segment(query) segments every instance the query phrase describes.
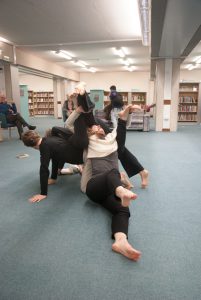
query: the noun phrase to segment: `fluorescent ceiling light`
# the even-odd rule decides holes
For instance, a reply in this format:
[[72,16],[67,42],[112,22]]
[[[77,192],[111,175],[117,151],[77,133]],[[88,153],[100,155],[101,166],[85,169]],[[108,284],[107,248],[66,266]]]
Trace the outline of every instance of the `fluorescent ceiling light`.
[[124,65],[128,66],[132,63],[130,59],[123,59],[121,60]]
[[125,67],[126,69],[127,70],[131,72],[137,69],[136,68],[135,66],[127,66]]
[[86,67],[88,66],[82,68],[93,73],[95,73],[97,70],[96,69],[92,67]]
[[196,68],[196,65],[191,64],[188,68],[188,70],[192,70]]
[[12,42],[2,37],[0,37],[0,42],[4,42],[7,43],[12,44]]
[[142,42],[144,46],[149,46],[150,42],[150,37],[149,39],[150,33],[150,28],[149,11],[150,9],[149,4],[149,0],[138,0],[139,11],[140,15],[140,21],[142,33]]
[[71,54],[70,55],[67,51],[61,50],[57,51],[54,52],[54,53],[63,58],[68,59],[66,60],[71,60],[73,58]]
[[92,67],[88,69],[90,72],[95,73],[97,70],[94,68]]
[[73,63],[79,66],[84,68],[85,67],[88,65],[83,61],[77,60],[75,60],[71,62],[73,62]]
[[201,62],[201,56],[198,57],[194,60],[196,64],[200,64]]
[[114,48],[114,53],[122,58],[124,58],[126,55],[125,51],[123,47],[119,48]]

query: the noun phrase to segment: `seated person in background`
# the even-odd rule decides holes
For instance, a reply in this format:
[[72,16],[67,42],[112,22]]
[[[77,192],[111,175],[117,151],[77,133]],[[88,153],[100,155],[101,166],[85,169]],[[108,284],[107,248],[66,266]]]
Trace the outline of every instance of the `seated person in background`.
[[37,127],[29,124],[24,120],[22,116],[18,113],[16,108],[15,103],[7,103],[5,96],[0,96],[0,113],[1,113],[5,114],[7,122],[8,123],[13,124],[17,127],[20,138],[20,140],[23,132],[23,127],[28,127],[29,130],[33,130]]
[[64,123],[75,108],[75,95],[73,94],[69,94],[71,95],[67,96],[67,100],[65,100],[62,108],[63,118]]

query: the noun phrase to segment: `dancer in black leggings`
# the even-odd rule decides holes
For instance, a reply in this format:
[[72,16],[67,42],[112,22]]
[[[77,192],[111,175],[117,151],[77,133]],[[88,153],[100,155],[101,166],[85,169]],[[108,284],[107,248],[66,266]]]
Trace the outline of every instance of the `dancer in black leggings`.
[[128,227],[130,212],[128,207],[131,201],[136,199],[137,195],[123,187],[122,185],[120,173],[118,169],[118,162],[117,143],[116,139],[118,139],[118,147],[123,148],[125,143],[126,127],[126,120],[131,107],[129,105],[125,110],[120,113],[120,118],[118,122],[117,133],[116,135],[116,130],[106,135],[103,129],[99,126],[95,125],[89,131],[89,143],[87,153],[87,158],[84,167],[82,178],[86,186],[85,188],[83,183],[82,185],[83,191],[85,190],[88,197],[93,201],[99,204],[108,210],[112,215],[112,223],[111,228],[112,232],[112,236],[115,240],[112,246],[113,250],[123,255],[132,260],[136,261],[140,258],[141,254],[138,250],[134,249],[128,242],[127,238],[128,234]]

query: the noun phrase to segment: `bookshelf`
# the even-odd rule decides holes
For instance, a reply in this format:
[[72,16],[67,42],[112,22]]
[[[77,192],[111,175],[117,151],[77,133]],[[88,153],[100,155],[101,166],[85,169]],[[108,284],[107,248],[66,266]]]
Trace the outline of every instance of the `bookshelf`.
[[131,116],[131,121],[129,125],[128,127],[127,125],[127,130],[134,130],[149,131],[150,129],[150,116],[149,114],[145,114],[144,111],[140,111],[138,112],[133,112]]
[[146,103],[146,92],[131,92],[131,94],[132,104],[143,105],[147,104]]
[[198,115],[198,102],[199,88],[199,84],[197,83],[180,83],[179,94],[179,98],[178,117],[178,122],[197,122],[198,118],[197,113]]
[[[104,91],[104,106],[108,105],[110,103],[110,99],[109,96],[110,92],[108,91]],[[118,92],[122,95],[123,99],[124,105],[127,105],[128,103],[128,94],[130,93],[126,92],[120,92],[122,91]]]
[[28,96],[29,110],[29,114],[30,116],[41,115],[54,115],[54,96],[53,92],[42,92],[28,91]]

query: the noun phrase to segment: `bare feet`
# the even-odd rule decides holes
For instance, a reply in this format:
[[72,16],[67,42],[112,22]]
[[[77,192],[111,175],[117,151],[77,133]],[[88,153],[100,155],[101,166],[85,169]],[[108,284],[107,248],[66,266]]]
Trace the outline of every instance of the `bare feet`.
[[123,172],[120,173],[121,177],[121,181],[123,185],[123,187],[129,190],[130,190],[134,187],[130,181],[127,175]]
[[123,207],[127,207],[129,206],[131,201],[136,199],[137,198],[137,194],[136,194],[131,191],[127,189],[122,186],[118,186],[116,189],[115,193],[117,197],[119,197],[121,199],[121,203]]
[[141,255],[141,252],[135,249],[129,244],[125,234],[123,233],[116,233],[115,236],[115,241],[112,246],[112,250],[116,252],[121,254],[129,259],[136,261],[140,259]]
[[148,171],[144,169],[144,170],[140,172],[141,180],[141,186],[143,189],[147,187],[148,186],[148,182],[149,172]]
[[118,115],[120,119],[125,120],[126,121],[130,112],[130,110],[132,106],[131,104],[130,104],[126,106],[124,110],[120,111]]
[[131,105],[130,109],[130,113],[138,111],[143,111],[143,110],[140,105]]

